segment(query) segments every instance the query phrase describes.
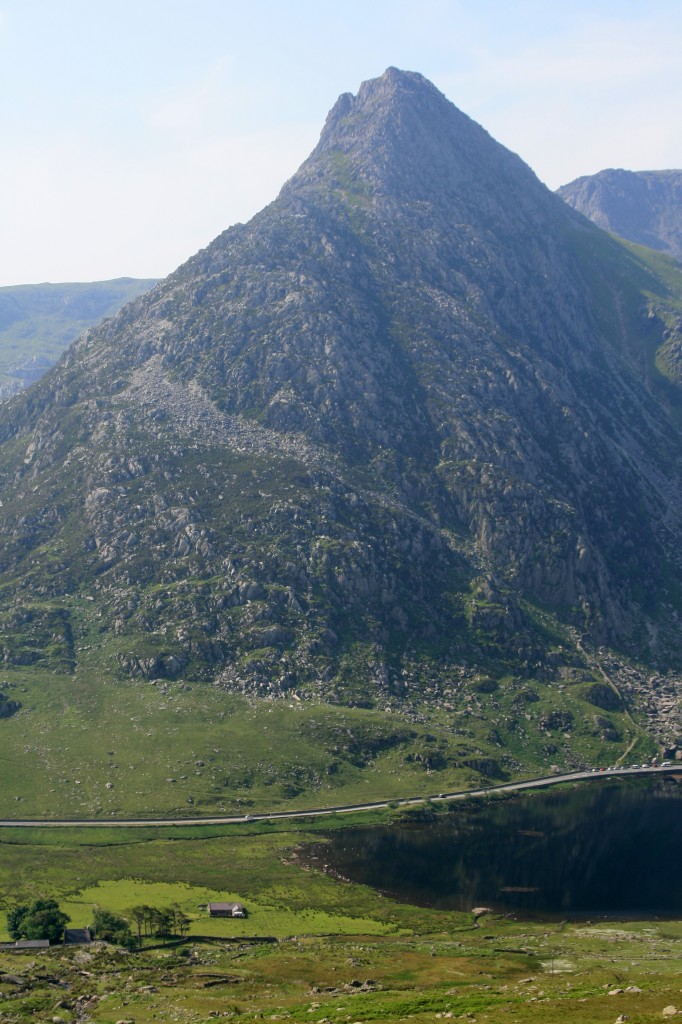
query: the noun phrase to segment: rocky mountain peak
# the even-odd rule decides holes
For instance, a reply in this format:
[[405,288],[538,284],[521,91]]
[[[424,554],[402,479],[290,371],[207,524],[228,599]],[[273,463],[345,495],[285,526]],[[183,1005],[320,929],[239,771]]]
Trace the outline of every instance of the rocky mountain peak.
[[356,95],[349,93],[342,94],[330,111],[321,135],[320,145],[338,145],[343,138],[357,133],[357,121],[353,125],[352,118],[374,119],[375,123],[388,121],[392,118],[400,118],[400,112],[416,105],[430,104],[435,107],[445,104],[452,106],[432,83],[419,74],[390,67],[380,77],[363,82]]
[[487,192],[493,197],[501,190],[502,183],[516,195],[529,187],[542,188],[530,169],[517,157],[498,143],[479,125],[453,105],[434,85],[418,73],[403,71],[390,67],[381,77],[364,82],[356,95],[343,94],[331,110],[316,148],[285,189],[285,195],[306,185],[332,181],[347,176],[377,201],[381,198],[409,203],[424,202],[435,204],[441,210],[468,195],[479,196]]
[[678,391],[679,331],[664,298],[676,288],[549,193],[525,165],[419,75],[392,69],[337,101],[315,150],[274,201],[250,222],[227,231],[154,290],[81,339],[51,375],[0,415],[0,559],[16,642],[5,658],[35,657],[38,610],[46,637],[80,629],[83,599],[91,598],[113,672],[210,678],[228,687],[278,694],[294,688],[346,703],[437,688],[464,664],[523,675],[579,630],[594,642],[638,643],[641,656],[672,657],[679,647],[680,598],[675,581],[682,541]]

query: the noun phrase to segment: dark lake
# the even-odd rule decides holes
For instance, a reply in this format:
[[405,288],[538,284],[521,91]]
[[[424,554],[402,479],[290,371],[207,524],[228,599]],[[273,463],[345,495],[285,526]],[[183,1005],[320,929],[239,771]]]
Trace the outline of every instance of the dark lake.
[[493,798],[453,804],[451,811],[433,821],[414,821],[396,826],[351,828],[330,834],[331,843],[306,848],[304,860],[413,904],[446,909],[469,910],[480,905],[525,916],[557,917],[682,917],[682,784],[669,777],[653,779],[601,780],[501,799]]

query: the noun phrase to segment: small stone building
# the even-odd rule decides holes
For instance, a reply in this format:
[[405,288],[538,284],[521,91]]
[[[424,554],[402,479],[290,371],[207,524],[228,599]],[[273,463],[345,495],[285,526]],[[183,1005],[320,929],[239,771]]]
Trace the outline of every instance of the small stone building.
[[246,916],[244,907],[241,903],[235,902],[216,902],[208,904],[209,917],[220,917],[243,918]]

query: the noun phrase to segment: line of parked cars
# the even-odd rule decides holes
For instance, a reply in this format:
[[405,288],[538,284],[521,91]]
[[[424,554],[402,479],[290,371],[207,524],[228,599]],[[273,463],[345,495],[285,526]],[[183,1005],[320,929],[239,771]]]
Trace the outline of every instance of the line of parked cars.
[[631,769],[661,768],[672,767],[672,762],[666,761],[659,764],[655,763],[647,764],[632,764],[629,766],[611,766],[591,769],[592,772],[596,772],[613,771],[627,769],[633,770]]

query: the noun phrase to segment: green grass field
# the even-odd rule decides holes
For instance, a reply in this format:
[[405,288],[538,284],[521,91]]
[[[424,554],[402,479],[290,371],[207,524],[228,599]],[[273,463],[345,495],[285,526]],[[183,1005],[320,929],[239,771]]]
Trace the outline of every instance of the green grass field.
[[[607,713],[616,738],[604,740],[594,728],[595,708],[586,702],[583,683],[559,688],[530,680],[526,687],[533,699],[519,711],[519,682],[502,678],[493,694],[464,690],[458,703],[449,708],[421,706],[392,711],[283,700],[252,703],[207,684],[152,683],[101,676],[94,660],[91,667],[86,660],[74,676],[16,667],[0,678],[0,692],[23,706],[12,718],[0,720],[0,818],[65,818],[179,817],[321,807],[465,789],[511,778],[551,773],[554,765],[564,768],[612,765],[630,747],[632,758],[639,761],[656,752],[642,725],[621,710]],[[545,726],[553,712],[569,716],[570,728]]]

